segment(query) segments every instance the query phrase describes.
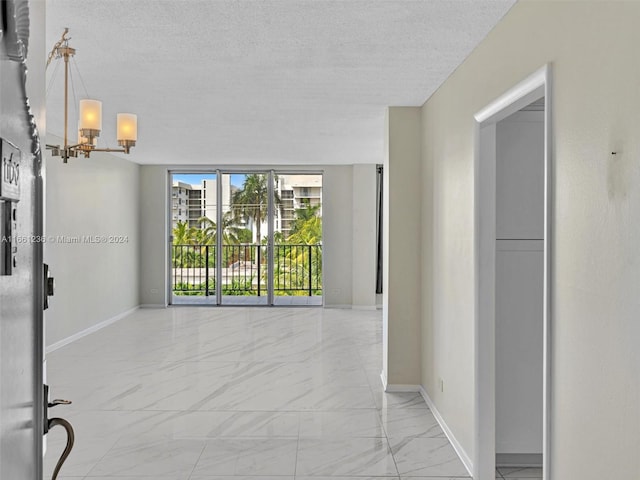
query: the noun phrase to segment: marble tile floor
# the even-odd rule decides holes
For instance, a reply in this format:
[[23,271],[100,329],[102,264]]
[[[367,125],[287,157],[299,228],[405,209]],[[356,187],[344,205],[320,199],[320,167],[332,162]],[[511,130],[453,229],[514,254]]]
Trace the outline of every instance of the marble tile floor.
[[[381,312],[311,308],[227,308],[175,307],[166,309],[144,309],[108,327],[47,355],[48,377],[52,398],[71,399],[74,405],[56,407],[50,414],[69,419],[76,429],[76,446],[61,472],[60,480],[207,480],[230,478],[237,480],[282,480],[412,479],[469,479],[468,474],[419,394],[385,394],[379,378],[381,362]],[[44,478],[49,478],[65,441],[64,431],[58,427],[49,433]]]

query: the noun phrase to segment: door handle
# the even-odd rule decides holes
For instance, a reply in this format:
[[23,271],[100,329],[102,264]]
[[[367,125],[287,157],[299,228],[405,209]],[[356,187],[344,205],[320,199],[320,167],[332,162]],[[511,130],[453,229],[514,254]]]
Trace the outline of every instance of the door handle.
[[63,427],[67,434],[67,443],[64,450],[59,459],[54,469],[52,480],[56,480],[61,468],[71,452],[75,441],[75,435],[73,427],[66,419],[60,418],[49,418],[48,409],[49,408],[59,405],[70,405],[72,402],[68,400],[56,399],[50,402],[48,401],[49,391],[49,386],[45,384],[43,387],[44,399],[43,424],[45,436],[49,431],[50,429],[58,425]]

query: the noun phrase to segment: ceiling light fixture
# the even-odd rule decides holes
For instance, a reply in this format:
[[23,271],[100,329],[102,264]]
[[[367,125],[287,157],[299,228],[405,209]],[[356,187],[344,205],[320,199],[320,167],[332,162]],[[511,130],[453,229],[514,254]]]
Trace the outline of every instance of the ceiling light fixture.
[[137,115],[129,113],[117,113],[117,138],[120,149],[102,148],[97,148],[97,139],[102,129],[102,102],[91,99],[82,99],[79,103],[78,136],[78,143],[70,145],[68,139],[68,93],[70,71],[69,66],[69,59],[75,55],[76,50],[68,45],[69,40],[67,36],[69,29],[65,28],[61,38],[54,46],[48,57],[47,68],[53,59],[63,59],[65,68],[64,95],[64,145],[46,145],[47,149],[51,150],[53,156],[61,156],[65,164],[70,157],[76,157],[80,154],[88,158],[92,152],[109,152],[130,153],[130,149],[136,145],[137,135]]

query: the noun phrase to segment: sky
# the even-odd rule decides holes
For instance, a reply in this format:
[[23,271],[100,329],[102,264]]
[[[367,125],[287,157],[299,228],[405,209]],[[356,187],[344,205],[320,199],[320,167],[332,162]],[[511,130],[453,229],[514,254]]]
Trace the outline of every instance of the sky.
[[[192,174],[173,174],[173,181],[179,181],[193,185],[201,185],[203,179],[210,180],[214,180],[216,177],[216,175],[212,173],[196,173]],[[243,186],[246,175],[244,174],[231,174],[231,185],[236,186],[240,188]]]

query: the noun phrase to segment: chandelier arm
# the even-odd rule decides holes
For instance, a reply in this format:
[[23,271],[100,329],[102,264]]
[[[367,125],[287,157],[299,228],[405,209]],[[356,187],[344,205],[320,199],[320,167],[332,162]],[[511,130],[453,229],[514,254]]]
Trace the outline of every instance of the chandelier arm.
[[62,35],[60,40],[55,44],[48,56],[46,64],[46,69],[54,58],[58,55],[59,55],[59,49],[62,45],[67,43],[69,39],[65,36],[69,33],[69,29],[70,28],[66,27]]
[[93,152],[105,152],[126,153],[128,152],[124,149],[103,148],[97,149],[99,148],[97,148],[90,150]]

